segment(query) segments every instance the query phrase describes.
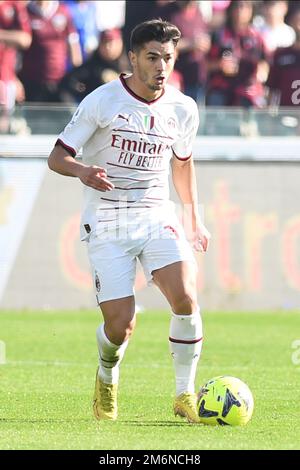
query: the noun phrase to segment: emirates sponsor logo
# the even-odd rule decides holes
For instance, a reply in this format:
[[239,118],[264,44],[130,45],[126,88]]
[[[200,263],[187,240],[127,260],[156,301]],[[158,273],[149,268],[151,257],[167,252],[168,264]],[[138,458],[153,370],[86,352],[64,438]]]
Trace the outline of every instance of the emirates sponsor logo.
[[125,151],[141,154],[162,155],[166,151],[171,149],[171,145],[161,142],[150,142],[142,138],[137,140],[123,137],[119,134],[112,134],[111,148],[112,147]]

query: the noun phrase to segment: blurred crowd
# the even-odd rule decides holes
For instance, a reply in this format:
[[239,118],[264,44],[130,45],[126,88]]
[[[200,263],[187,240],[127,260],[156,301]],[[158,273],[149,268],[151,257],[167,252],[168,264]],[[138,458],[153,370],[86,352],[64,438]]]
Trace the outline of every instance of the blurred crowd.
[[0,0],[0,105],[3,109],[12,110],[16,102],[48,102],[77,103],[97,87],[118,77],[119,73],[130,70],[127,54],[129,46],[130,32],[135,25],[146,20],[160,17],[177,25],[183,34],[178,47],[178,57],[170,83],[202,104],[210,106],[235,106],[263,108],[269,105],[284,106],[298,106],[300,102],[300,1],[270,0],[265,1],[235,0],[111,0],[90,1],[84,0],[55,1],[43,0],[22,1]]

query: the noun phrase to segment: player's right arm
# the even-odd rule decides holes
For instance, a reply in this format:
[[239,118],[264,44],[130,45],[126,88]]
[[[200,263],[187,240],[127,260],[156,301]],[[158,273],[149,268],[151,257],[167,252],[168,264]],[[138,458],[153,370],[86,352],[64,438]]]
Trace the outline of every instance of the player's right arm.
[[48,159],[48,165],[50,169],[60,174],[65,176],[78,177],[82,183],[99,191],[109,191],[115,187],[106,177],[106,170],[97,166],[88,166],[74,159],[68,150],[58,143],[57,143],[53,149]]
[[83,184],[100,191],[107,191],[111,190],[115,187],[107,178],[106,170],[98,166],[92,165],[88,165],[75,159],[76,155],[79,151],[88,141],[101,124],[98,114],[98,92],[93,92],[84,99],[78,107],[71,120],[60,135],[48,159],[48,165],[50,169],[62,175],[79,178]]

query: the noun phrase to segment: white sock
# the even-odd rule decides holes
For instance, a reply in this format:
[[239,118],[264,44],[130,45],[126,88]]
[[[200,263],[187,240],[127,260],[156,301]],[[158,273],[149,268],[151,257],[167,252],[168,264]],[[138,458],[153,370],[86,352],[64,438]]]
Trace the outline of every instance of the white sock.
[[186,392],[194,393],[195,389],[194,383],[196,374],[197,364],[200,357],[202,345],[202,322],[199,309],[198,311],[190,315],[177,315],[173,313],[171,318],[169,342],[171,353],[173,357],[175,371],[176,389],[176,396],[179,396],[181,393]]
[[128,340],[121,345],[116,345],[111,342],[107,337],[104,330],[104,324],[101,324],[97,329],[97,333],[96,333],[99,355],[99,376],[105,384],[106,383],[113,384],[118,383],[119,377],[119,365],[124,355],[126,348],[128,344]]

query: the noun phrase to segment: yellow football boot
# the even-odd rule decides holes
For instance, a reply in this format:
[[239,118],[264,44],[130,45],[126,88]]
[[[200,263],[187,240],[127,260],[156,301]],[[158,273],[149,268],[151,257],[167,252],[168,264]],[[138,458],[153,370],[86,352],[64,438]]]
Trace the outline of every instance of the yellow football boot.
[[96,419],[101,420],[117,420],[117,392],[118,384],[105,384],[99,377],[97,368],[96,376],[94,397],[93,406],[93,411]]
[[179,415],[179,416],[187,418],[189,423],[200,423],[200,419],[198,415],[197,408],[197,398],[196,394],[185,392],[176,397],[174,404],[174,412],[175,416]]

